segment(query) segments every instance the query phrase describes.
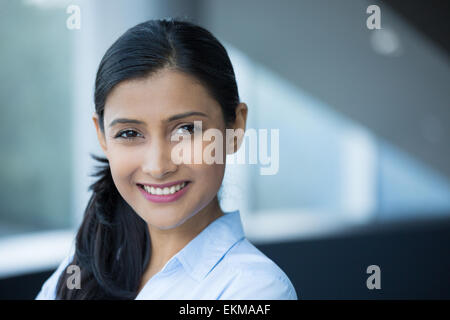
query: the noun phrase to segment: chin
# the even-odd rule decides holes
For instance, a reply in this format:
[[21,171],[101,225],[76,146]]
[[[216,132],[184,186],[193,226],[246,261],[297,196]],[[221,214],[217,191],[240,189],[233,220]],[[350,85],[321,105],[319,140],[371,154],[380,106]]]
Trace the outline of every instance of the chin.
[[153,224],[153,226],[158,228],[159,229],[163,230],[167,230],[175,228],[181,225],[184,221],[184,220],[180,221],[174,222],[161,223],[157,224]]
[[156,219],[158,220],[151,219],[147,220],[147,223],[157,228],[162,230],[166,230],[175,228],[184,223],[187,219],[188,218],[173,218],[171,219]]

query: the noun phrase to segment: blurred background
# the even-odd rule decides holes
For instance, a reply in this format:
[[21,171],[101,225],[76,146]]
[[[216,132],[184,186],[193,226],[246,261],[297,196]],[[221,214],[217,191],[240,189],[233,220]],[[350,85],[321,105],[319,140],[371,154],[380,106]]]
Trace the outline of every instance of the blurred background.
[[[276,175],[260,175],[261,164],[227,165],[221,201],[224,211],[239,209],[247,237],[284,270],[294,284],[300,299],[450,299],[450,5],[447,1],[285,0],[188,0],[112,0],[0,0],[0,144],[0,299],[34,299],[43,283],[68,253],[90,196],[88,189],[95,164],[88,153],[102,155],[91,118],[94,111],[93,94],[96,69],[105,51],[127,29],[148,19],[172,17],[184,18],[207,28],[225,45],[235,69],[241,99],[249,108],[247,128],[269,129],[279,129],[279,169]],[[366,285],[369,265],[379,265],[381,273],[381,289],[369,290]],[[379,5],[382,29],[368,29],[366,22],[371,14],[366,11],[369,5]],[[79,9],[80,28],[72,28],[66,23],[74,13],[70,4]]]

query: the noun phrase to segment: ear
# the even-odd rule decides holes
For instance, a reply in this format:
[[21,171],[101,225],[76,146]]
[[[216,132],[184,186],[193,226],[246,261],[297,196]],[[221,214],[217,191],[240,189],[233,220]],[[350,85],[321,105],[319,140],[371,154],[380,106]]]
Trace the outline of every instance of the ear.
[[244,103],[239,103],[236,109],[236,118],[232,128],[236,134],[237,133],[241,132],[242,134],[235,136],[233,136],[233,140],[227,142],[231,144],[231,148],[228,150],[232,150],[232,154],[238,151],[243,141],[245,133],[248,110],[247,105]]
[[106,139],[104,134],[101,130],[99,122],[100,120],[98,115],[95,111],[92,118],[96,129],[97,137],[99,141],[101,147],[106,156],[107,156],[107,150]]

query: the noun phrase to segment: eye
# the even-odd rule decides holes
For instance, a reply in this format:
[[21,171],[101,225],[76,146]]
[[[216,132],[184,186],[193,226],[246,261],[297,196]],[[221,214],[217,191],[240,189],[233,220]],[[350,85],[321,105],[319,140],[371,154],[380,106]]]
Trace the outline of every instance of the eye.
[[129,129],[125,129],[127,130],[120,131],[115,137],[116,138],[120,138],[124,139],[131,140],[137,137],[137,135],[140,135],[137,131]]
[[196,131],[200,128],[198,128],[193,124],[186,124],[177,128],[175,133],[184,134],[186,132],[190,134],[194,133],[194,131]]

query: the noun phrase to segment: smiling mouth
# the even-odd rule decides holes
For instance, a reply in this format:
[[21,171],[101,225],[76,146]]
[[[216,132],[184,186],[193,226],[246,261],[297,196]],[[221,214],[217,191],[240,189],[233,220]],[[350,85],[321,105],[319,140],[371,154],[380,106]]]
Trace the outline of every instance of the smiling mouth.
[[184,181],[182,183],[168,187],[161,188],[157,187],[143,185],[141,184],[137,184],[140,188],[150,195],[167,196],[175,194],[184,189],[190,182],[191,181]]

